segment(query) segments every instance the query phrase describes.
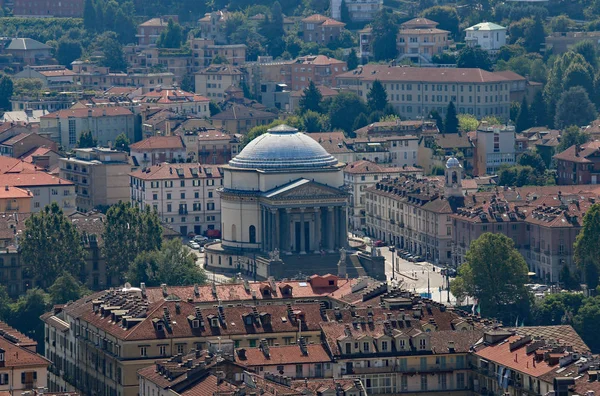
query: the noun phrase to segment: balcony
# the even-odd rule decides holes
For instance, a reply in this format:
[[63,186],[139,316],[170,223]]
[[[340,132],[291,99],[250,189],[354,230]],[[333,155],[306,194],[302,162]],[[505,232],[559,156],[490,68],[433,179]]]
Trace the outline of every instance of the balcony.
[[409,366],[395,365],[376,367],[353,367],[351,373],[347,371],[347,374],[356,374],[379,373],[391,373],[395,372],[404,373],[425,373],[446,372],[450,372],[456,370],[466,369],[467,367],[448,364],[443,366],[439,364],[429,365],[424,367],[419,365]]

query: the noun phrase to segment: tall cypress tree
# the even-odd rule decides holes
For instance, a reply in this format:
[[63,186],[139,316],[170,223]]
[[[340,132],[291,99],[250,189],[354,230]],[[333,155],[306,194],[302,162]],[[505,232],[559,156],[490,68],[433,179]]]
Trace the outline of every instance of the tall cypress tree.
[[531,127],[531,120],[530,116],[529,107],[526,97],[524,97],[521,104],[518,116],[517,117],[515,128],[517,132],[521,132]]
[[444,129],[445,133],[458,133],[459,125],[459,121],[457,115],[456,109],[454,104],[451,100],[447,108],[446,116],[444,124]]

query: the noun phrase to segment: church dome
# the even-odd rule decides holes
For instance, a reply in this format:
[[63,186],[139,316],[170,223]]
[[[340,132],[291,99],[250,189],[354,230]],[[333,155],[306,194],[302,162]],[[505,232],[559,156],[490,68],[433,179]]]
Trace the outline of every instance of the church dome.
[[280,125],[270,129],[264,134],[254,139],[234,158],[228,164],[232,167],[239,168],[262,169],[310,169],[334,166],[338,163],[337,159],[330,154],[316,141],[309,136],[287,125]]
[[458,168],[461,166],[459,161],[455,157],[451,157],[447,160],[446,167],[447,168]]

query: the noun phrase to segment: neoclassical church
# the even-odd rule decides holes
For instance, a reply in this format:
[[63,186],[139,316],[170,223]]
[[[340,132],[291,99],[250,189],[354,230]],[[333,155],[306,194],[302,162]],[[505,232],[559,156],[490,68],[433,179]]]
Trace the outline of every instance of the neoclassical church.
[[347,207],[348,195],[343,189],[343,165],[312,138],[284,124],[271,129],[248,144],[229,164],[222,167],[224,177],[223,186],[220,191],[222,219],[222,239],[220,243],[209,245],[206,250],[206,260],[209,267],[238,270],[264,278],[270,276],[289,277],[296,273],[310,274],[334,272],[340,257],[340,249],[348,247],[347,228]]

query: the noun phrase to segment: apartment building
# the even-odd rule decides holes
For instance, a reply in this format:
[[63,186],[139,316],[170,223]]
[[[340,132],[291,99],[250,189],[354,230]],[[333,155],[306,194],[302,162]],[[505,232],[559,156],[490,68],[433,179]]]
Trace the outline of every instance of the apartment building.
[[0,155],[13,157],[14,158],[18,158],[40,147],[45,147],[54,150],[58,149],[56,142],[49,139],[36,133],[22,133],[3,139],[5,135],[4,132],[0,137]]
[[59,2],[49,2],[45,0],[13,0],[13,15],[23,17],[63,17],[82,18],[83,16],[84,0],[62,0]]
[[70,149],[76,146],[82,132],[90,132],[100,146],[111,146],[116,140],[117,136],[123,133],[128,137],[131,142],[135,140],[134,132],[135,116],[129,109],[123,107],[116,106],[112,107],[85,108],[62,110],[40,117],[40,133],[47,135],[64,149]]
[[[41,81],[43,87],[58,90],[68,90],[73,88],[75,73],[61,65],[52,65],[34,66],[44,58],[43,51],[46,48],[40,48],[37,53],[33,54],[26,52],[20,56],[33,56],[36,60],[29,58],[21,58],[23,63],[27,63],[23,70],[13,76],[15,80],[32,78]],[[26,46],[30,44],[28,42],[22,45]],[[50,54],[51,48],[46,49]],[[48,60],[50,59],[51,55],[48,55]],[[36,48],[32,44],[31,48]],[[22,39],[26,41],[31,39]],[[41,45],[46,45],[39,43]]]
[[449,37],[450,32],[437,28],[438,23],[425,18],[416,18],[401,24],[397,36],[398,60],[410,59],[414,64],[431,63],[433,55],[440,54],[449,48],[451,41]]
[[221,112],[211,117],[211,120],[215,128],[224,130],[231,134],[242,134],[246,133],[251,129],[260,125],[267,125],[271,123],[275,120],[276,116],[274,113],[239,104],[233,103]]
[[3,322],[0,322],[0,328],[2,332],[0,339],[0,391],[8,395],[19,394],[47,386],[47,373],[51,362],[35,352],[38,343]]
[[322,55],[309,55],[298,58],[289,65],[289,74],[291,78],[289,85],[294,91],[302,90],[308,87],[310,81],[312,81],[318,86],[337,87],[336,77],[348,71],[346,61],[342,61]]
[[449,156],[457,156],[465,172],[469,174],[473,174],[475,155],[475,147],[474,143],[468,134],[461,133],[451,134],[441,134],[428,134],[422,135],[419,141],[419,145],[417,157],[418,161],[418,166],[424,169],[425,173],[430,174],[435,167],[444,167]]
[[183,235],[190,233],[201,235],[208,230],[220,229],[221,220],[220,205],[217,189],[222,186],[222,174],[218,167],[199,164],[170,164],[164,163],[130,173],[131,185],[131,191],[130,195],[132,203],[143,208],[149,206],[157,211],[161,220],[168,224]]
[[242,137],[238,135],[229,134],[224,131],[216,129],[207,129],[193,133],[196,137],[196,142],[195,147],[197,151],[197,157],[199,162],[205,164],[226,164],[240,152],[243,146]]
[[198,20],[198,23],[200,27],[200,38],[212,40],[217,44],[227,44],[226,27],[226,22],[229,16],[229,11],[213,11],[215,12],[206,13],[205,16]]
[[577,270],[573,255],[573,245],[582,226],[585,214],[591,205],[597,201],[599,191],[593,186],[548,186],[546,187],[525,187],[509,189],[498,189],[489,193],[476,193],[473,205],[468,208],[459,208],[452,216],[454,265],[458,267],[463,263],[470,243],[486,232],[502,233],[513,240],[516,247],[525,259],[531,271],[536,273],[538,277],[548,282],[558,282],[561,269],[566,266],[573,271]]
[[552,157],[556,160],[557,166],[557,185],[563,185],[598,184],[600,180],[599,176],[600,172],[600,158],[598,154],[600,151],[600,142],[596,140],[579,145],[574,145],[557,154]]
[[507,28],[490,22],[482,22],[465,29],[466,34],[465,41],[468,46],[478,47],[494,54],[503,46],[506,45],[507,32]]
[[300,33],[301,39],[305,42],[316,43],[325,46],[338,40],[338,39],[346,24],[319,14],[314,14],[301,20]]
[[444,265],[452,263],[452,238],[453,232],[451,216],[457,208],[468,206],[474,195],[463,195],[462,167],[456,158],[451,158],[446,162],[445,176],[442,180],[435,178],[416,178],[411,176],[378,182],[375,186],[366,189],[366,227],[368,235],[397,246],[423,257],[427,260]]
[[158,73],[144,72],[129,73],[119,72],[110,72],[109,68],[87,61],[75,61],[71,64],[73,72],[76,73],[73,81],[85,89],[92,89],[106,91],[116,87],[130,87],[154,89],[157,85],[169,87],[176,83],[174,74],[170,72],[162,72]]
[[100,207],[104,207],[121,202],[127,202],[129,198],[129,179],[128,175],[131,170],[131,166],[126,152],[106,148],[96,147],[96,148],[74,149],[75,156],[59,159],[59,169],[61,177],[74,183],[77,198],[76,203],[79,211],[88,211]]
[[516,164],[516,137],[514,125],[490,125],[483,121],[478,127],[473,140],[474,146],[474,174],[479,176],[496,174],[502,165],[512,165]]
[[420,121],[410,120],[403,120],[397,119],[393,121],[385,121],[375,122],[354,131],[357,137],[363,138],[372,137],[392,136],[397,135],[413,135],[419,137],[423,135],[431,136],[439,133],[436,123],[432,121],[418,120]]
[[545,38],[545,43],[542,44],[542,51],[558,55],[562,54],[568,51],[576,44],[580,42],[587,41],[598,43],[598,39],[600,38],[600,31],[592,31],[590,32],[554,32]]
[[[187,300],[176,301],[168,298],[169,294],[163,295],[162,290],[168,291],[167,285],[157,289],[145,288],[142,284],[142,288],[130,287],[96,293],[94,300],[80,300],[62,309],[44,316],[47,335],[52,338],[56,332],[57,343],[47,344],[46,356],[52,357],[56,372],[49,375],[49,383],[77,390],[86,395],[102,392],[109,395],[136,396],[139,389],[137,370],[153,364],[156,360],[187,353],[195,349],[203,350],[209,341],[216,342],[220,339],[239,347],[254,347],[264,338],[270,346],[278,343],[282,345],[296,339],[299,329],[308,340],[318,341],[320,334],[319,322],[321,318],[318,304],[313,303],[288,305],[263,305],[255,315],[256,306],[217,306],[197,305],[204,297],[194,294],[198,286],[171,289],[175,294],[187,289],[191,297]],[[117,306],[124,307],[129,298],[134,302],[133,308],[114,310]],[[149,309],[149,304],[154,304],[158,309]],[[97,319],[111,317],[110,321]]]
[[240,44],[220,45],[215,43],[216,40],[204,38],[190,38],[190,47],[192,51],[193,65],[195,70],[211,65],[216,57],[219,57],[227,60],[229,64],[236,66],[243,65],[246,60],[246,52],[247,46],[244,44]]
[[169,19],[173,19],[176,23],[179,17],[175,16],[168,16],[162,17],[152,18],[138,25],[137,32],[136,36],[138,40],[138,45],[141,47],[145,47],[155,45],[162,32],[166,29],[168,25]]
[[150,92],[148,92],[139,97],[138,99],[142,105],[150,105],[155,108],[166,109],[170,110],[175,113],[188,114],[201,118],[210,116],[209,105],[210,99],[203,96],[177,89],[164,89],[160,87]]
[[124,47],[125,58],[130,68],[127,70],[131,73],[149,73],[157,69],[173,74],[176,81],[180,83],[186,75],[192,72],[192,51],[188,48],[159,48],[154,46],[142,48],[132,44]]
[[50,174],[23,160],[0,156],[0,185],[19,188],[26,190],[31,191],[32,195],[30,206],[32,212],[38,212],[51,203],[56,202],[65,213],[69,214],[75,211],[75,187],[73,183],[69,181]]
[[4,188],[0,189],[0,213],[21,212],[27,213],[31,212],[31,202],[33,197],[31,192],[21,188],[13,187],[6,185]]
[[372,28],[369,26],[359,31],[359,56],[362,61],[361,63],[368,63],[368,60],[373,57],[372,46]]
[[359,161],[348,163],[344,169],[344,184],[348,187],[350,194],[350,203],[348,212],[349,218],[349,225],[352,230],[363,230],[366,226],[366,204],[365,199],[366,189],[387,178],[397,178],[406,175],[422,176],[423,172],[421,169],[412,167],[392,167],[365,160],[359,160]]
[[393,67],[385,65],[364,65],[355,70],[341,74],[336,77],[338,88],[354,92],[365,100],[373,82],[378,79],[386,88],[389,103],[392,104],[402,119],[415,119],[426,116],[433,110],[437,110],[440,114],[444,114],[449,103],[453,101],[459,114],[471,114],[479,118],[492,115],[504,120],[508,119],[509,115],[511,87],[512,80],[497,73],[476,69],[437,68]]
[[330,0],[330,7],[332,19],[341,20],[341,10],[342,2],[344,2],[348,10],[350,18],[352,22],[371,22],[379,11],[383,8],[383,0]]
[[186,146],[181,136],[152,136],[129,146],[130,150],[130,155],[133,162],[134,166],[139,166],[146,167],[156,165],[165,162],[184,162],[188,158]]
[[230,65],[212,65],[195,73],[195,89],[196,93],[204,96],[217,102],[220,102],[224,100],[226,96],[226,90],[232,86],[239,87],[242,83],[244,74],[240,69]]

